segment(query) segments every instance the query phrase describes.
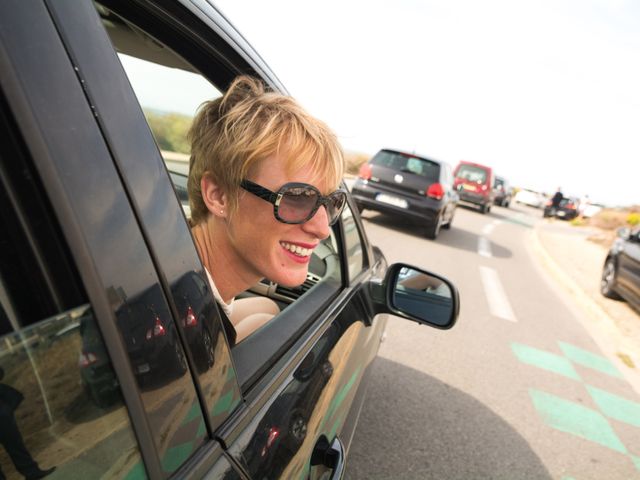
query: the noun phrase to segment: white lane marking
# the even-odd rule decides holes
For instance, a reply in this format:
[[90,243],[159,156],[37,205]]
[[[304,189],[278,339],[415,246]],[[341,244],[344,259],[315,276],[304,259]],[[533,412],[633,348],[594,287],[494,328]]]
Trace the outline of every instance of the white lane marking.
[[513,322],[517,322],[517,320],[498,275],[497,271],[491,268],[484,266],[479,266],[481,278],[487,299],[492,315],[505,320]]
[[482,230],[482,234],[485,235],[478,238],[478,245],[477,250],[478,254],[482,256],[487,258],[491,258],[492,254],[490,241],[485,237],[490,235],[495,227],[501,223],[501,220],[495,220],[490,223],[485,225]]
[[491,258],[492,254],[490,245],[490,241],[485,237],[479,237],[478,240],[478,254],[482,256],[487,258]]

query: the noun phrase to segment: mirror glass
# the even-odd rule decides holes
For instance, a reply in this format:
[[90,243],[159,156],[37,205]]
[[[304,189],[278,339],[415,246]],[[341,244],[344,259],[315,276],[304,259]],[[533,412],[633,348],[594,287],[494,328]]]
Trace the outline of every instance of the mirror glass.
[[394,308],[417,319],[439,326],[447,326],[452,322],[454,304],[452,297],[452,290],[449,284],[440,278],[407,267],[403,267],[396,278],[392,301]]

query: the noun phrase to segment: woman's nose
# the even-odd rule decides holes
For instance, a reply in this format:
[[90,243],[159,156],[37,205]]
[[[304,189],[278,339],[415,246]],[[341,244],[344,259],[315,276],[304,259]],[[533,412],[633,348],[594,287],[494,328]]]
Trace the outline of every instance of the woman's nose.
[[329,237],[330,231],[328,213],[324,205],[322,205],[317,211],[312,218],[303,224],[302,225],[303,229],[307,232],[312,234],[318,238],[323,239]]

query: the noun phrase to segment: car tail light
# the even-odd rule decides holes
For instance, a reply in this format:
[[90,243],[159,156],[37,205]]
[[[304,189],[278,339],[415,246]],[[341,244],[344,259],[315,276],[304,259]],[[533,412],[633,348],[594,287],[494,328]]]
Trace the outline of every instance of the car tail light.
[[481,189],[482,191],[486,191],[487,190],[487,186],[488,185],[485,184],[481,185]]
[[371,166],[367,162],[360,167],[359,172],[359,177],[365,180],[367,180],[371,179],[372,174],[372,170]]
[[570,209],[575,210],[576,208],[575,204],[570,202],[565,205],[566,208]]
[[546,203],[546,206],[550,206],[552,205],[552,201],[550,200],[549,199]]
[[196,326],[197,324],[197,319],[195,316],[191,306],[189,306],[187,310],[186,315],[183,321],[183,326],[190,327]]
[[267,452],[271,447],[280,434],[280,430],[276,427],[271,427],[269,430],[266,443],[261,452],[261,456],[265,456]]
[[429,186],[426,195],[429,197],[434,198],[438,200],[442,199],[444,195],[444,190],[441,184],[439,183],[434,183]]
[[84,351],[80,354],[78,362],[80,368],[85,368],[97,362],[97,358],[93,353],[89,352],[84,352]]
[[149,329],[146,334],[146,339],[149,340],[153,337],[163,336],[166,334],[166,330],[159,316],[156,316],[155,321],[155,323],[153,329]]

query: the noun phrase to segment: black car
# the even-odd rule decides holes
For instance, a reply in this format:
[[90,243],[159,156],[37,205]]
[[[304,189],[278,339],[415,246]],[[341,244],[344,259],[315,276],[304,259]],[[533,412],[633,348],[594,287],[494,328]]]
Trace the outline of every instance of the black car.
[[451,226],[458,200],[458,195],[453,189],[453,178],[451,167],[446,163],[410,153],[388,149],[384,149],[379,152],[367,163],[360,168],[359,176],[352,187],[351,192],[359,210],[369,209],[408,219],[423,227],[427,238],[435,239],[441,228],[447,229]]
[[390,314],[446,330],[456,321],[459,304],[456,288],[444,279],[445,297],[404,291],[405,278],[426,283],[438,277],[422,268],[402,264],[388,265],[381,251],[369,243],[353,197],[310,262],[308,280],[295,289],[264,280],[244,295],[264,295],[279,303],[282,312],[245,340],[235,345],[227,336],[190,231],[183,177],[170,174],[159,149],[182,135],[172,129],[170,137],[147,118],[177,116],[222,93],[239,73],[260,77],[274,90],[287,92],[259,55],[209,2],[149,0],[76,0],[72,2],[8,0],[0,4],[0,247],[0,365],[5,373],[3,381],[24,396],[15,413],[21,434],[14,433],[14,444],[25,442],[19,457],[0,449],[1,477],[22,478],[14,466],[33,458],[44,472],[56,465],[53,477],[69,479],[118,478],[340,478],[365,394],[368,375]]
[[625,300],[637,310],[640,311],[640,227],[631,232],[628,228],[620,228],[618,232],[618,236],[608,253],[603,268],[601,283],[601,293],[608,298]]
[[494,194],[494,202],[495,204],[503,207],[508,208],[511,202],[513,194],[513,189],[509,183],[505,178],[500,176],[496,176],[494,180],[494,184],[493,188]]
[[563,197],[558,206],[556,207],[553,206],[551,200],[548,201],[545,206],[543,212],[543,217],[546,218],[553,217],[564,220],[571,220],[577,217],[579,213],[578,207],[579,205],[579,199],[572,197]]

